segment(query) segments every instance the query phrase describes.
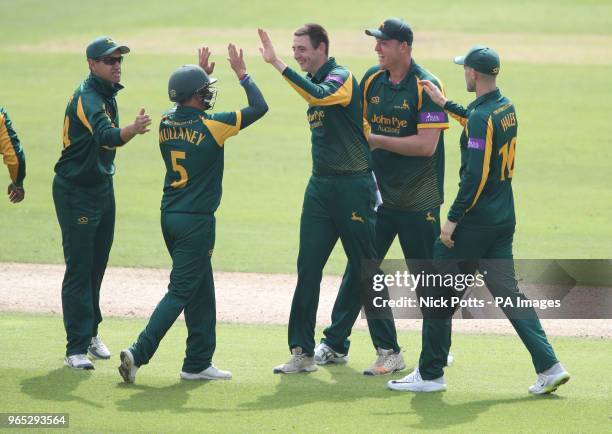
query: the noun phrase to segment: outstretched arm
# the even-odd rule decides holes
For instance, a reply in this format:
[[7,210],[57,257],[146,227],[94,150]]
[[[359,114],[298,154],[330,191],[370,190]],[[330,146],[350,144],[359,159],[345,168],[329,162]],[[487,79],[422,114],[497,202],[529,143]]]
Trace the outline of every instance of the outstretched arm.
[[274,66],[297,92],[311,105],[331,105],[340,104],[344,106],[349,105],[351,98],[353,89],[352,82],[352,75],[346,71],[335,74],[330,74],[321,84],[316,84],[305,78],[288,66],[277,56],[269,36],[266,31],[262,29],[258,29],[258,31],[262,45],[260,51],[264,60]]
[[447,99],[440,89],[434,85],[430,80],[420,80],[420,83],[427,94],[435,104],[446,110],[449,115],[454,118],[463,126],[465,126],[467,122],[467,109],[459,104]]
[[261,92],[247,72],[242,49],[238,49],[233,43],[228,44],[228,60],[232,69],[235,73],[246,93],[248,102],[248,107],[241,109],[241,129],[245,128],[259,119],[268,111],[268,107]]

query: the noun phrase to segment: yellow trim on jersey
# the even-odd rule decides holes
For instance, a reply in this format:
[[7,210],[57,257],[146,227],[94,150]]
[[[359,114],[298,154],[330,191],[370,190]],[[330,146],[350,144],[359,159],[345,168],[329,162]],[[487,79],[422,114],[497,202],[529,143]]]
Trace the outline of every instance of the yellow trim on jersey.
[[313,96],[293,82],[286,76],[283,76],[293,88],[307,101],[309,105],[326,106],[335,105],[339,104],[345,107],[349,105],[351,100],[353,88],[353,80],[352,73],[349,74],[345,82],[332,94],[320,99]]
[[7,129],[4,114],[0,113],[0,153],[3,154],[3,160],[8,169],[10,177],[13,182],[16,182],[19,169],[19,161],[18,159]]
[[471,205],[466,211],[466,213],[470,211],[476,204],[483,190],[487,180],[490,168],[490,162],[492,151],[493,129],[493,125],[491,116],[489,116],[487,126],[487,131],[486,135],[484,156],[483,163],[482,175],[480,184],[478,188],[477,192]]
[[420,83],[420,79],[418,76],[416,81],[417,87],[417,92],[418,100],[417,107],[417,111],[420,111],[422,107],[423,101],[423,87]]
[[77,104],[77,116],[78,118],[82,123],[90,132],[93,136],[93,129],[86,116],[84,112],[83,106],[82,103],[82,96],[79,96],[79,98]]
[[71,145],[69,135],[70,121],[69,116],[65,116],[63,132],[63,141],[64,149]]
[[212,135],[218,146],[223,147],[225,140],[230,137],[235,136],[240,131],[241,123],[241,112],[236,110],[236,125],[231,125],[218,121],[211,119],[202,118],[202,120],[205,125],[210,131]]
[[363,101],[363,116],[364,130],[364,134],[367,139],[371,131],[371,127],[367,117],[368,105],[367,95],[367,91],[373,80],[379,75],[385,71],[383,70],[379,70],[368,78],[364,84],[364,88],[362,89]]
[[467,123],[468,118],[466,117],[462,117],[450,111],[446,110],[446,113],[457,121],[463,126],[465,127]]
[[450,128],[448,123],[419,123],[421,124],[417,124],[417,128],[420,129],[436,128],[441,129],[446,129]]

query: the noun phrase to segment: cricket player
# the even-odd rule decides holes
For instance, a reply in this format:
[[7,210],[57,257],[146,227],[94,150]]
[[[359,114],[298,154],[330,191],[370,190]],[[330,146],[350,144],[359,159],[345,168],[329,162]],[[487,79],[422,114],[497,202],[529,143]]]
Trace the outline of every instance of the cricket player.
[[[376,260],[375,235],[377,196],[370,154],[363,130],[361,97],[357,81],[350,71],[336,63],[335,59],[329,56],[329,38],[324,28],[317,24],[306,24],[295,31],[293,45],[294,57],[301,69],[308,74],[304,77],[289,67],[278,57],[267,33],[260,28],[259,33],[262,44],[260,50],[265,61],[275,67],[292,88],[308,102],[307,117],[311,132],[313,170],[305,193],[300,224],[300,239],[298,261],[298,280],[293,299],[288,329],[288,343],[292,356],[288,362],[274,368],[275,373],[311,372],[317,369],[314,359],[314,331],[323,269],[339,237],[351,266],[352,278],[359,284],[350,286],[345,295],[349,310],[359,309],[364,303],[365,286],[371,288],[371,280],[367,272],[362,273],[363,260]],[[390,328],[381,347],[392,348],[395,344],[394,329]]]
[[3,156],[3,160],[8,169],[11,182],[8,186],[7,193],[10,202],[15,203],[21,202],[25,196],[25,191],[23,185],[23,181],[26,175],[26,166],[25,155],[19,139],[14,129],[10,118],[4,107],[0,106],[0,152]]
[[[485,282],[493,296],[525,299],[518,287],[514,270],[512,244],[515,227],[515,217],[512,184],[516,151],[518,123],[514,105],[496,86],[496,78],[500,70],[500,60],[496,52],[485,46],[475,46],[465,56],[455,57],[455,63],[463,65],[468,92],[475,92],[477,97],[466,109],[447,99],[433,83],[424,79],[422,85],[433,101],[460,121],[464,128],[460,139],[461,161],[459,190],[434,248],[434,262],[441,273],[473,274],[478,270],[486,270]],[[428,392],[446,390],[443,370],[451,343],[451,320],[455,308],[438,308],[437,317],[424,317],[422,335],[422,350],[418,366],[414,371],[403,379],[390,381],[387,386],[394,390],[406,390],[416,392]],[[536,381],[528,391],[534,394],[549,394],[571,378],[557,359],[533,308],[501,307],[529,352],[537,375]],[[458,294],[453,288],[436,288],[437,293],[447,299]]]
[[132,346],[121,352],[119,372],[126,383],[134,383],[138,368],[149,363],[165,334],[183,311],[188,332],[186,354],[180,376],[184,380],[207,380],[232,379],[232,373],[217,368],[212,363],[216,342],[216,314],[214,281],[211,261],[215,240],[215,213],[221,201],[225,141],[262,117],[269,110],[263,96],[247,72],[242,50],[228,44],[229,63],[246,93],[249,105],[241,110],[209,114],[216,99],[215,79],[207,75],[213,72],[214,63],[208,64],[210,52],[206,47],[200,50],[200,65],[186,65],[179,68],[170,76],[168,88],[169,99],[178,104],[161,119],[159,131],[159,146],[166,168],[166,174],[161,205],[161,222],[164,239],[172,260],[172,269],[167,292],[155,309],[146,327]]
[[[442,83],[427,70],[418,64],[412,56],[413,32],[409,24],[398,18],[388,18],[378,28],[366,30],[366,34],[376,38],[375,50],[378,56],[379,64],[369,69],[361,80],[366,135],[372,150],[373,165],[383,201],[377,212],[376,231],[376,247],[380,260],[384,258],[397,235],[411,273],[416,274],[426,270],[433,256],[433,246],[440,233],[439,213],[443,198],[444,161],[444,142],[443,131],[449,127],[446,113],[432,101],[423,90],[421,80],[428,79],[442,90]],[[345,359],[349,349],[349,335],[360,310],[347,310],[353,305],[345,301],[349,286],[359,284],[350,278],[350,264],[348,264],[337,301],[332,312],[332,324],[324,330],[325,337],[315,351],[315,358],[318,364],[336,363]],[[367,375],[387,375],[406,367],[396,340],[391,347],[385,347],[377,336],[381,319],[368,319],[368,324],[378,355],[376,362],[363,373]],[[395,332],[394,322],[390,319],[387,326]]]
[[115,220],[115,203],[112,177],[115,172],[114,161],[117,149],[124,145],[137,135],[148,133],[151,120],[142,107],[133,124],[120,128],[116,94],[124,87],[119,83],[121,79],[123,55],[130,51],[127,46],[118,44],[109,36],[102,36],[91,42],[85,50],[90,74],[79,86],[69,100],[65,113],[63,133],[63,150],[55,168],[55,175],[53,183],[53,198],[61,232],[66,269],[62,285],[62,303],[64,323],[67,337],[65,365],[71,368],[91,370],[95,367],[86,355],[99,359],[107,359],[111,357],[109,350],[98,335],[98,327],[102,320],[99,303],[101,285],[113,240]]

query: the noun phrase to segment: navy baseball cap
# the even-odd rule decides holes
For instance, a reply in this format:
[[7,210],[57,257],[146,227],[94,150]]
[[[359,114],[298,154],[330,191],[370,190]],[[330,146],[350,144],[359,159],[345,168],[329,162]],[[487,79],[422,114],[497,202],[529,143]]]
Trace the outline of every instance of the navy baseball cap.
[[464,56],[458,56],[454,58],[454,63],[461,65],[465,65],[470,67],[481,73],[491,75],[498,75],[500,68],[500,59],[498,54],[491,48],[481,45],[476,45],[470,49],[468,53]]
[[365,30],[366,34],[380,39],[387,40],[395,39],[401,42],[406,42],[410,45],[412,45],[413,39],[413,33],[409,24],[398,18],[388,18],[376,29],[369,29]]
[[130,52],[129,46],[121,45],[117,44],[111,37],[107,36],[100,36],[94,40],[87,46],[86,53],[87,58],[92,59],[98,59],[119,50],[121,54],[125,54]]

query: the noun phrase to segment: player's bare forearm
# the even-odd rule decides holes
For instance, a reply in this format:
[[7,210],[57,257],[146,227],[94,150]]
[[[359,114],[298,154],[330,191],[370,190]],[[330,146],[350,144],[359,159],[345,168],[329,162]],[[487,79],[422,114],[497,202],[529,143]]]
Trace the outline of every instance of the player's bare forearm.
[[382,149],[402,155],[407,156],[430,157],[435,153],[440,133],[440,129],[427,129],[425,130],[419,130],[419,133],[415,135],[402,137],[394,137],[372,134],[369,135],[368,140],[372,149]]

